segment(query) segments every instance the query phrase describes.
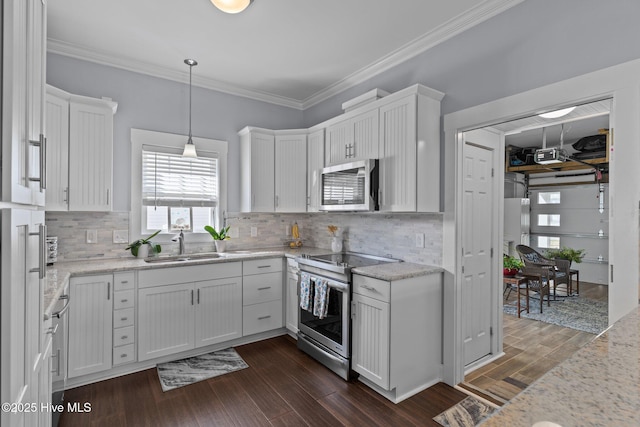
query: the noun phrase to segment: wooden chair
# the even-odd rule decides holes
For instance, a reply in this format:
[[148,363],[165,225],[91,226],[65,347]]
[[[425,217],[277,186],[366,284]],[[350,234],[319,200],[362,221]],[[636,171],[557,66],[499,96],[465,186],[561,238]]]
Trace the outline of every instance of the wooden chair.
[[556,299],[558,285],[565,283],[568,297],[572,292],[570,268],[571,262],[567,260],[555,259],[550,259],[545,257],[530,247],[525,245],[517,245],[516,250],[519,254],[526,267],[535,268],[540,268],[548,270],[548,278],[552,287],[554,300]]
[[526,278],[527,282],[526,285],[520,285],[518,288],[518,298],[520,298],[521,290],[524,289],[526,302],[526,310],[529,314],[530,301],[529,303],[529,291],[534,291],[538,293],[540,297],[540,313],[543,313],[543,305],[545,294],[547,297],[547,303],[550,307],[550,269],[544,267],[526,266],[521,269],[520,275]]

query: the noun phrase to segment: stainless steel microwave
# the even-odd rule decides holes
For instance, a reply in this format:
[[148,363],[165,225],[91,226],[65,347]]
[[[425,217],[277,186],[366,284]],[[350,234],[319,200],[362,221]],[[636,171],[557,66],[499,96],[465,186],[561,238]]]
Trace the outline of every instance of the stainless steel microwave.
[[323,168],[321,174],[322,184],[321,205],[320,210],[327,211],[371,211],[378,210],[379,170],[379,159],[367,159]]

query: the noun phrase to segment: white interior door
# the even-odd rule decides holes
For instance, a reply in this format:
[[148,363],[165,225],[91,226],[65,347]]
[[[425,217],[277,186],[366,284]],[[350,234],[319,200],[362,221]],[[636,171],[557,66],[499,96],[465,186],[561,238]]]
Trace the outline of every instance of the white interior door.
[[464,328],[463,332],[464,344],[464,361],[466,365],[491,353],[491,331],[494,306],[495,284],[499,278],[494,275],[492,262],[493,252],[493,234],[498,231],[495,229],[494,219],[497,214],[494,185],[494,173],[493,166],[496,154],[495,147],[499,145],[499,135],[482,130],[463,133],[463,195],[461,216],[462,220],[462,303]]

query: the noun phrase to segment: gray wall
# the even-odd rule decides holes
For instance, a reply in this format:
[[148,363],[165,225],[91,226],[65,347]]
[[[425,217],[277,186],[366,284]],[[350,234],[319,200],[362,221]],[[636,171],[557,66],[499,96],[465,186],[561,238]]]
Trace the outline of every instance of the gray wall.
[[[71,93],[93,97],[109,97],[118,103],[118,110],[114,119],[114,211],[130,211],[130,128],[137,128],[170,133],[188,134],[188,83],[184,84],[49,53],[47,57],[47,83]],[[192,129],[195,136],[229,141],[228,190],[228,207],[232,212],[240,209],[240,160],[238,131],[248,125],[278,129],[299,127],[302,122],[302,112],[296,110],[193,86]]]
[[[421,83],[446,93],[442,106],[444,114],[634,59],[640,58],[640,26],[636,24],[640,13],[640,0],[529,0],[369,80],[303,112],[195,87],[193,93],[193,135],[229,141],[229,212],[239,211],[240,205],[239,191],[240,161],[237,131],[247,125],[279,129],[311,126],[341,113],[341,103],[376,87],[392,92],[416,83]],[[187,85],[100,65],[51,54],[48,58],[47,82],[69,92],[95,97],[108,96],[120,103],[115,122],[114,175],[114,210],[129,211],[130,166],[129,131],[131,127],[184,134],[188,132],[188,89]]]
[[378,88],[393,92],[417,82],[446,93],[442,105],[442,115],[617,64],[640,58],[640,27],[637,22],[640,15],[640,0],[527,0],[522,3],[419,55],[361,84],[306,110],[304,114],[304,126],[311,126],[341,113],[341,103],[374,88]]

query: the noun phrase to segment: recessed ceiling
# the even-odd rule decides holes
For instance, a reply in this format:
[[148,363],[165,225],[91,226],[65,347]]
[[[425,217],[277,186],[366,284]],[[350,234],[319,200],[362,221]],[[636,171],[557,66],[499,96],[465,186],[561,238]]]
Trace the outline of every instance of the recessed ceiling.
[[296,108],[305,108],[323,100],[509,8],[522,0],[256,0],[244,12],[234,15],[225,14],[214,7],[209,0],[113,0],[109,1],[56,0],[48,2],[48,51],[184,82],[189,71],[182,60],[193,57],[199,64],[194,70],[193,84]]

